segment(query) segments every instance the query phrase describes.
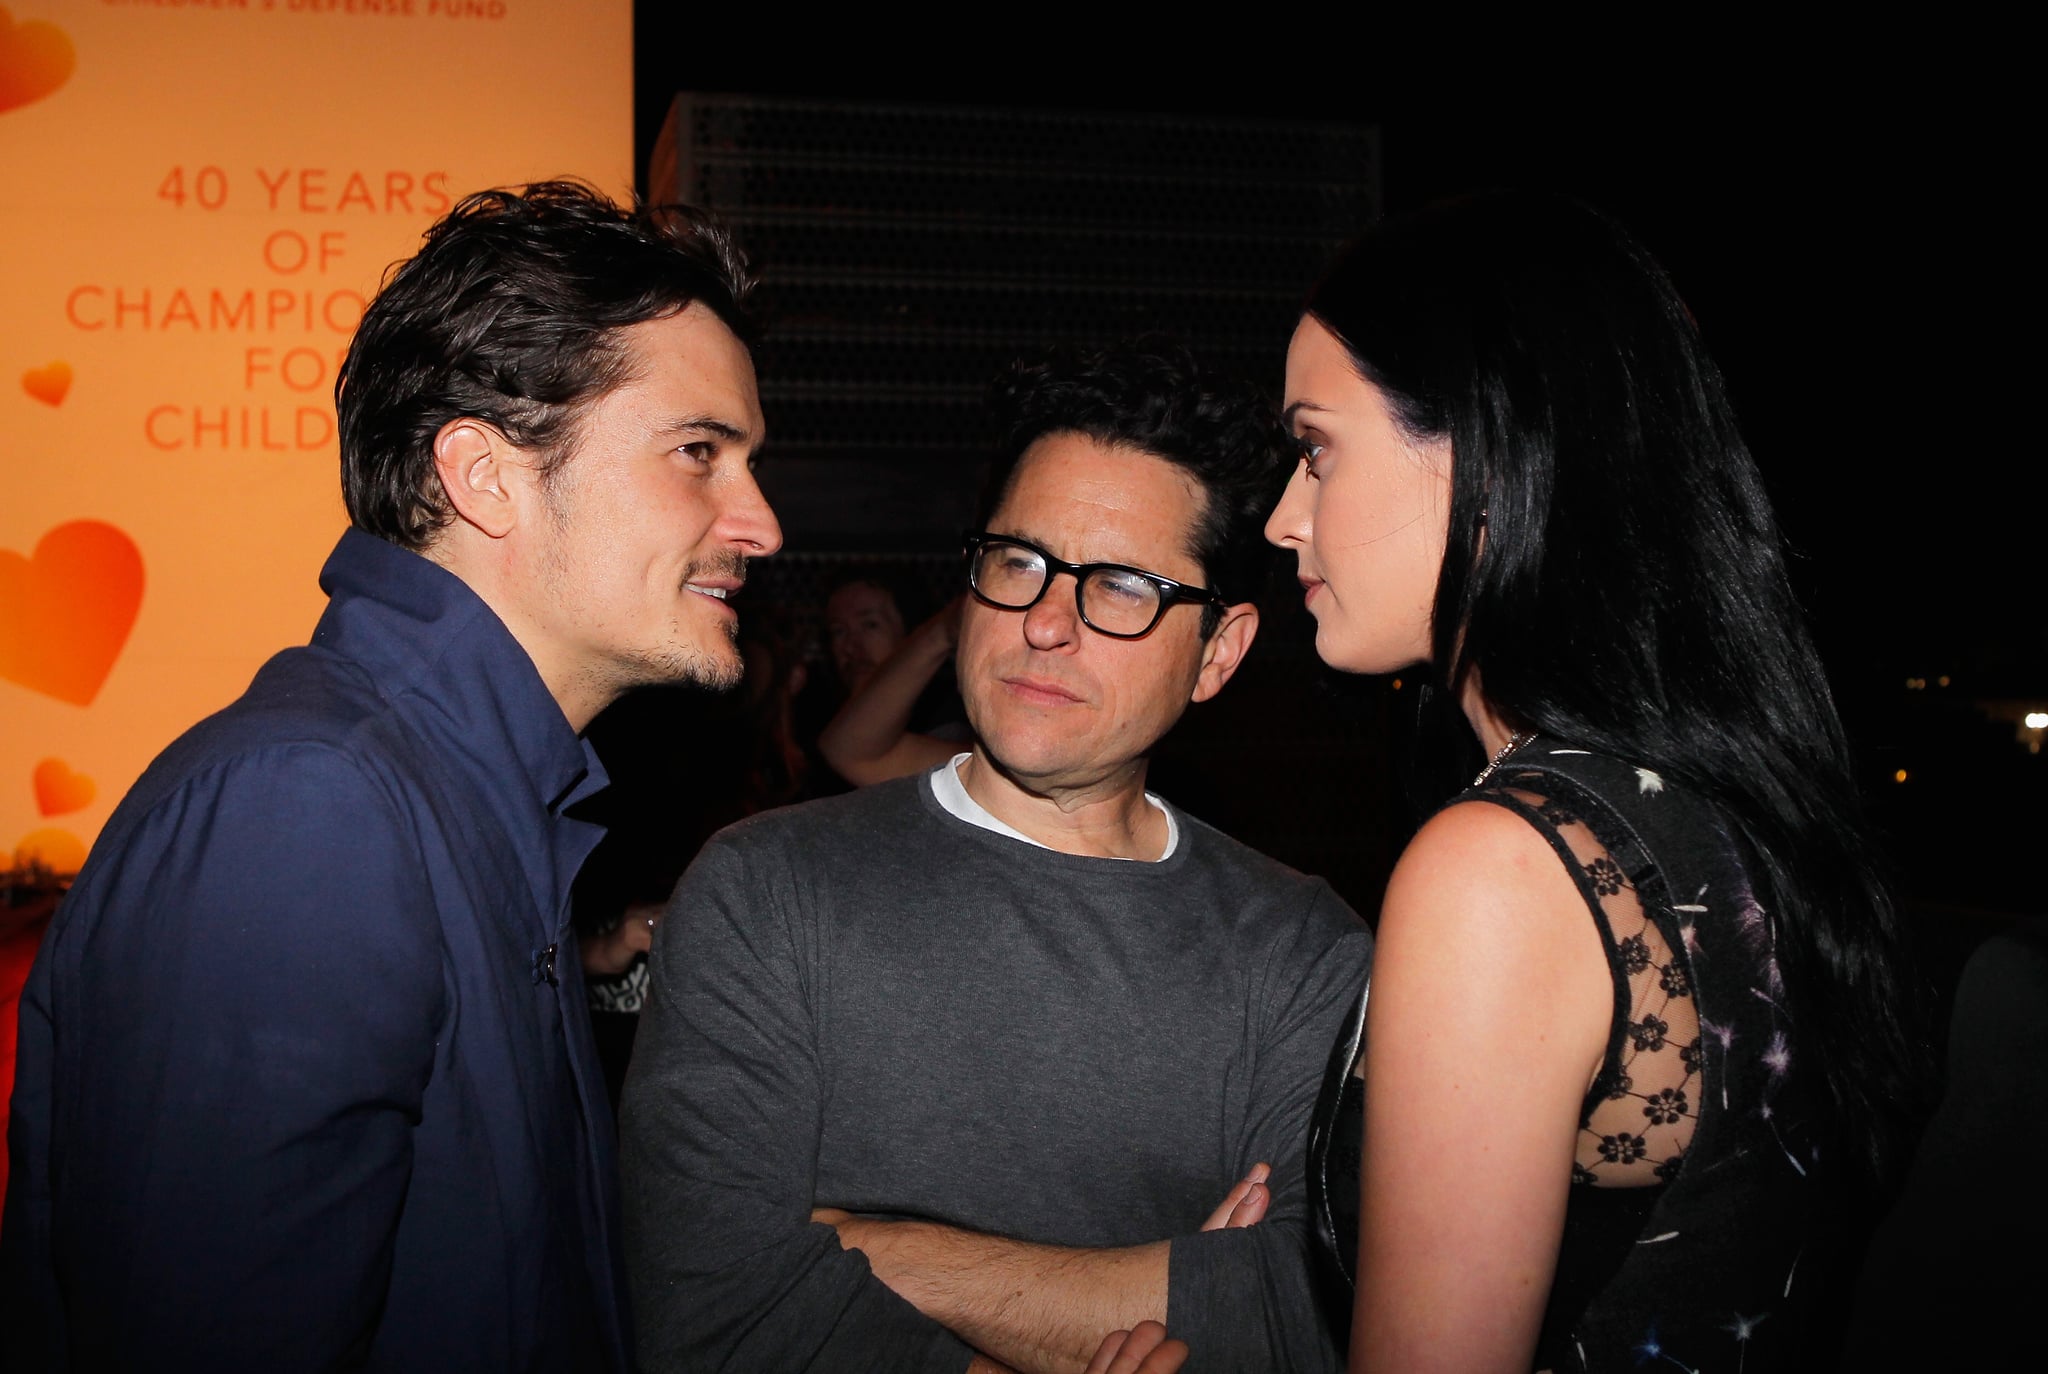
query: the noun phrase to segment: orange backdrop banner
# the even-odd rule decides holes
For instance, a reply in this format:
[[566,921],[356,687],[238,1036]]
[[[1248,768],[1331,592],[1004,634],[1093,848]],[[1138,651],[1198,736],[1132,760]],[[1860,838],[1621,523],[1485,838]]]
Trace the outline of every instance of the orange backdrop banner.
[[185,727],[237,696],[265,657],[306,638],[322,606],[316,572],[343,525],[331,390],[349,336],[388,265],[412,253],[425,227],[468,191],[571,174],[624,198],[633,185],[630,0],[10,0],[0,11],[0,241],[7,287],[0,304],[0,865],[36,855],[62,872],[75,869],[115,804],[151,758]]

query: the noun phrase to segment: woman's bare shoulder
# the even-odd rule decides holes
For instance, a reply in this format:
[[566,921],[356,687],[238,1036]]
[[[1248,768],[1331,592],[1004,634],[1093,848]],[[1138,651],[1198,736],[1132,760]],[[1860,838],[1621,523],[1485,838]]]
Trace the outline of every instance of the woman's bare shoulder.
[[1520,998],[1595,996],[1594,1006],[1604,1006],[1608,977],[1605,950],[1573,875],[1545,833],[1512,809],[1486,801],[1467,801],[1447,808],[1428,820],[1403,852],[1391,877],[1381,913],[1379,967],[1384,970],[1391,943],[1395,959],[1453,960],[1470,986],[1492,983],[1516,986]]

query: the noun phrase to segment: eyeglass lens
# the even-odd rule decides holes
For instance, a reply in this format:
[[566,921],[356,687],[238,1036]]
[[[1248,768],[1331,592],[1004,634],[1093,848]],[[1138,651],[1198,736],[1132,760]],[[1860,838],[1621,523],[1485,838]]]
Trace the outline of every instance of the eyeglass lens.
[[[1136,573],[1109,568],[1092,569],[1081,585],[1080,602],[1083,617],[1090,626],[1106,634],[1138,635],[1149,629],[1158,617],[1162,592],[1156,584]],[[974,566],[974,589],[989,602],[1011,609],[1023,609],[1035,603],[1047,582],[1047,563],[1035,550],[1015,544],[991,541],[980,548]]]

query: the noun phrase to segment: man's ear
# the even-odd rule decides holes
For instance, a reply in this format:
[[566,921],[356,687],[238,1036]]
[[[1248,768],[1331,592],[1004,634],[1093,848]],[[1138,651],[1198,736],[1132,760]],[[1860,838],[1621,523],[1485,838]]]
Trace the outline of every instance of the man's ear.
[[1258,632],[1259,614],[1256,604],[1248,602],[1227,607],[1217,628],[1204,645],[1202,662],[1190,700],[1194,702],[1206,701],[1219,693],[1241,664]]
[[516,525],[524,487],[533,474],[528,458],[497,429],[472,417],[461,417],[442,425],[433,443],[434,467],[457,517],[492,539],[504,538]]

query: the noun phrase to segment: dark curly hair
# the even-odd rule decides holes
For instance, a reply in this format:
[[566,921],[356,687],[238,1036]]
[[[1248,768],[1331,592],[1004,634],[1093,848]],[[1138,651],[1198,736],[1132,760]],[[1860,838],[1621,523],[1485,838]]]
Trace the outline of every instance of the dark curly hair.
[[[1275,565],[1274,550],[1263,539],[1263,524],[1289,478],[1298,451],[1267,397],[1246,382],[1205,369],[1179,344],[1149,340],[1107,350],[1053,349],[1017,360],[993,381],[988,404],[996,433],[995,461],[981,502],[980,521],[985,526],[1007,494],[1020,460],[1036,441],[1051,434],[1080,433],[1106,446],[1138,450],[1172,463],[1194,478],[1207,498],[1189,533],[1188,552],[1200,563],[1209,586],[1234,603],[1256,599],[1265,588]],[[1202,633],[1212,634],[1221,620],[1221,607],[1205,608]]]
[[703,303],[746,344],[754,337],[746,302],[753,286],[745,260],[726,234],[703,213],[685,206],[623,208],[590,187],[568,180],[470,194],[427,231],[419,253],[395,267],[361,321],[340,371],[336,394],[344,499],[354,526],[405,548],[424,549],[453,515],[433,465],[433,438],[453,418],[475,417],[540,455],[543,481],[568,457],[584,407],[626,381],[630,360],[619,342],[620,331]]

